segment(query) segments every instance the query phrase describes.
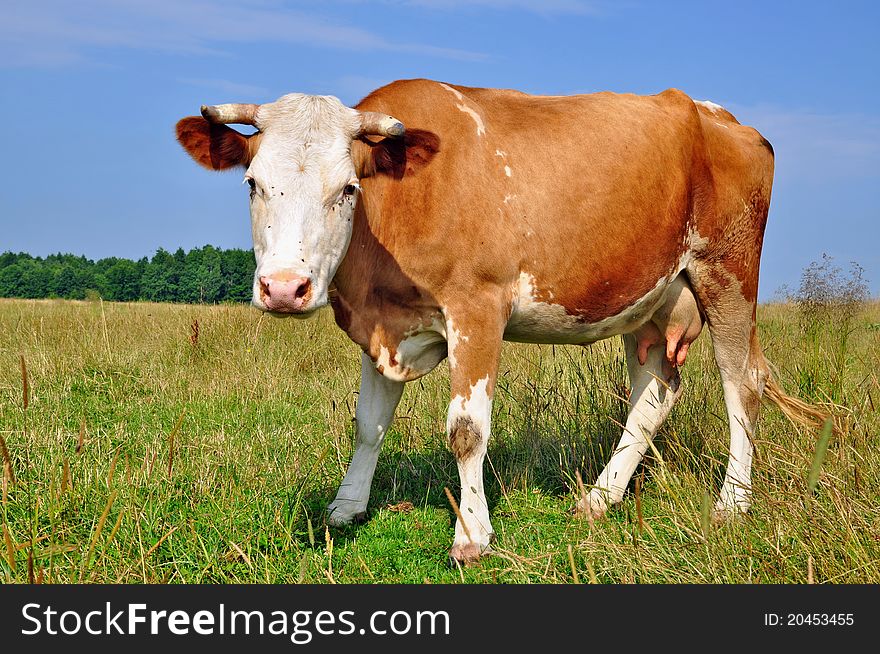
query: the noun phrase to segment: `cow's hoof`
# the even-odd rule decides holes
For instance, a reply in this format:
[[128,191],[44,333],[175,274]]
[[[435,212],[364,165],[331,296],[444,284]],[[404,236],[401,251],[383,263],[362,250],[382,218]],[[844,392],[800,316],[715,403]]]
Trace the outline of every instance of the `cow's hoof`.
[[721,526],[734,518],[735,514],[729,507],[720,507],[716,506],[711,513],[710,519],[713,526]]
[[451,567],[456,567],[457,564],[466,565],[477,563],[483,554],[487,553],[489,549],[489,545],[483,546],[475,542],[469,542],[464,544],[454,544],[449,552],[449,562]]
[[711,523],[715,526],[719,526],[726,523],[735,521],[744,517],[749,508],[748,504],[740,504],[728,505],[719,501],[715,506],[711,514]]
[[603,494],[599,493],[594,490],[579,500],[575,509],[575,516],[585,518],[591,521],[600,519],[604,517],[608,509],[608,505]]
[[367,514],[365,510],[359,511],[344,511],[338,504],[334,503],[327,507],[327,522],[330,526],[341,527],[355,523],[361,523],[366,520]]

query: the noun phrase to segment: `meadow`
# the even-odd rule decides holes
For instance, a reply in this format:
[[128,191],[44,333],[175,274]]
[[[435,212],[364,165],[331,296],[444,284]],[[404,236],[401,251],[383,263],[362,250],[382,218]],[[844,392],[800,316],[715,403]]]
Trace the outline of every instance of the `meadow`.
[[486,473],[487,495],[498,539],[493,554],[474,567],[450,567],[447,558],[455,516],[443,488],[458,492],[458,473],[444,436],[449,381],[445,363],[429,376],[408,385],[378,465],[367,522],[341,529],[326,527],[325,510],[346,470],[352,448],[360,353],[324,310],[310,320],[278,320],[241,305],[185,305],[44,300],[0,300],[0,434],[3,438],[0,579],[5,582],[206,583],[879,583],[880,567],[880,303],[867,303],[851,321],[804,324],[792,304],[759,306],[759,332],[764,349],[788,392],[833,408],[842,429],[824,448],[818,431],[796,427],[771,405],[763,408],[757,433],[753,506],[747,517],[715,527],[708,519],[727,461],[728,429],[719,380],[706,331],[694,345],[682,373],[685,393],[638,471],[623,503],[594,524],[570,514],[577,498],[576,471],[591,483],[615,444],[626,414],[626,368],[619,338],[586,347],[504,344]]

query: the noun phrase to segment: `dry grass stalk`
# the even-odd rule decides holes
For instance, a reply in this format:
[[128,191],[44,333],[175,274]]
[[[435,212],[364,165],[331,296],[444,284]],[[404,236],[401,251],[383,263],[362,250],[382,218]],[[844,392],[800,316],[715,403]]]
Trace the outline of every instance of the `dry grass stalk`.
[[594,569],[591,563],[587,560],[586,565],[590,579],[590,583],[595,584],[599,583]]
[[308,564],[307,554],[304,554],[301,559],[299,569],[297,580],[296,584],[301,584],[304,582]]
[[20,355],[20,364],[22,384],[23,409],[27,411],[29,404],[29,385],[27,369],[25,359],[23,355]]
[[86,570],[88,569],[94,549],[116,497],[118,491],[114,490],[111,494],[99,519],[92,537],[90,543],[86,558],[85,557],[84,565],[80,573],[80,582],[82,582]]
[[[369,576],[372,581],[376,580],[375,576],[361,555],[357,555],[357,560],[361,566],[366,572]],[[428,580],[424,583],[430,583]]]
[[200,330],[199,323],[198,319],[194,319],[190,326],[190,335],[189,339],[192,347],[198,346],[199,336]]
[[3,527],[3,533],[7,554],[7,561],[13,573],[16,569],[15,552],[15,547],[6,524],[4,522]]
[[332,585],[337,583],[333,574],[332,564],[333,560],[333,552],[334,542],[330,534],[329,529],[325,524],[325,548],[328,564],[327,570],[325,571],[325,575]]
[[33,548],[33,546],[49,538],[49,535],[44,535],[33,540],[25,542],[16,546],[16,551],[24,550],[29,548]]
[[701,514],[701,533],[704,541],[708,540],[710,532],[712,515],[711,516],[712,499],[709,492],[705,492],[702,499]]
[[109,340],[107,326],[106,317],[105,313],[104,308],[103,298],[100,298],[100,304],[102,323],[103,336],[108,358],[108,361],[112,361],[112,353]]
[[634,496],[638,523],[639,533],[642,534],[645,528],[643,516],[641,496],[641,490],[644,479],[644,467],[643,467],[640,475],[636,477],[635,484],[635,489]]
[[84,438],[86,430],[86,422],[83,418],[80,428],[76,447],[74,451],[78,454],[82,452],[84,445]]
[[63,461],[62,476],[60,488],[59,496],[67,491],[70,485],[70,473],[69,462],[66,456]]
[[311,520],[307,516],[307,529],[309,542],[311,547],[314,548],[316,543],[316,540],[314,534],[313,526]]
[[444,487],[445,493],[459,522],[463,529],[469,541],[473,543],[473,539],[466,524],[455,499],[448,487]]
[[16,482],[16,478],[14,474],[11,457],[7,448],[6,442],[2,435],[0,435],[0,454],[2,456],[4,467],[4,478],[8,480],[10,485],[14,486]]
[[118,461],[119,454],[119,450],[117,449],[112,460],[108,470],[107,481],[106,481],[108,488],[112,487],[112,484],[116,466]]
[[172,475],[172,471],[175,446],[175,437],[178,433],[181,427],[186,411],[185,407],[181,412],[176,422],[169,435],[169,443],[168,466],[167,471],[169,479]]
[[145,554],[143,558],[144,560],[149,557],[152,553],[156,551],[163,542],[167,539],[177,530],[179,526],[174,526],[153,545]]
[[240,558],[249,566],[247,567],[252,567],[252,563],[249,557],[239,545],[233,541],[229,541],[232,547]]
[[[107,551],[107,547],[114,539],[122,523],[124,512],[120,510],[116,521],[105,543],[104,548],[99,559],[95,567],[97,568],[106,556]],[[90,581],[92,581],[98,571],[96,569],[90,577]]]
[[573,581],[576,585],[581,583],[578,575],[574,560],[572,547],[570,543],[567,547],[569,561],[571,568]]
[[121,525],[123,519],[124,513],[120,512],[115,523],[107,540],[107,545],[113,540]]

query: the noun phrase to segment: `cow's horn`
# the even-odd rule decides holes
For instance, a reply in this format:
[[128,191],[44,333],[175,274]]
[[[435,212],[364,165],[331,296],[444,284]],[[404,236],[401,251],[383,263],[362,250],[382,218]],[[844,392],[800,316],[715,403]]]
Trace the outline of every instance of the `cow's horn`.
[[204,118],[210,122],[226,124],[233,123],[238,124],[255,125],[256,113],[260,106],[256,104],[247,104],[233,103],[208,106],[204,105],[201,106],[201,113]]
[[361,112],[361,128],[359,132],[360,135],[375,135],[393,138],[399,138],[403,136],[405,132],[405,128],[402,122],[391,116],[382,113],[365,111],[367,112]]

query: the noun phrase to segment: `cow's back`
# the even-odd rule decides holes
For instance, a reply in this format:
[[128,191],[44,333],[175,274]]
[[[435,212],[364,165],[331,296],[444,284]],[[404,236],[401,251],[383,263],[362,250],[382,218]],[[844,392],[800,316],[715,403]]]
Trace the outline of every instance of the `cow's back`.
[[691,99],[675,89],[652,97],[606,93],[575,96],[532,96],[514,91],[460,87],[424,80],[394,82],[368,96],[357,108],[390,113],[404,122],[408,129],[427,130],[439,136],[439,151],[431,164],[402,179],[383,177],[365,181],[366,197],[382,198],[370,208],[376,234],[415,279],[441,296],[471,283],[474,276],[501,285],[513,283],[524,273],[535,280],[534,291],[538,299],[551,299],[584,322],[595,322],[616,314],[650,291],[676,264],[686,248],[687,219],[693,202],[693,187],[704,173],[699,116]]

